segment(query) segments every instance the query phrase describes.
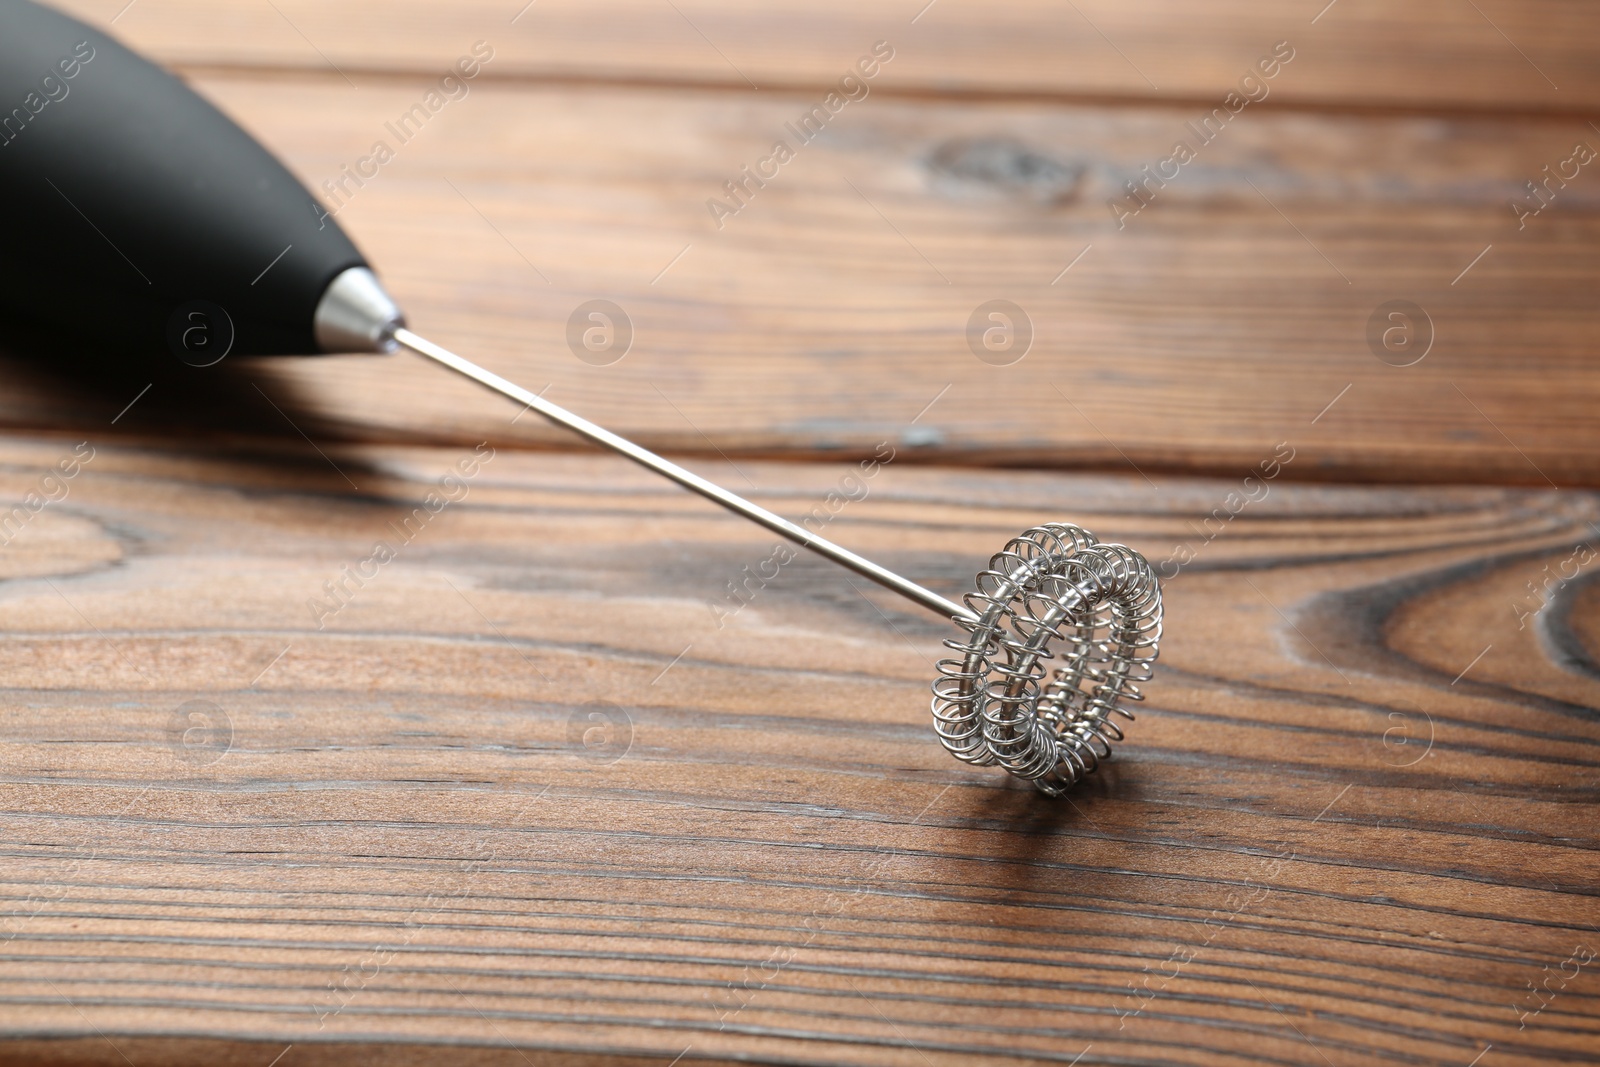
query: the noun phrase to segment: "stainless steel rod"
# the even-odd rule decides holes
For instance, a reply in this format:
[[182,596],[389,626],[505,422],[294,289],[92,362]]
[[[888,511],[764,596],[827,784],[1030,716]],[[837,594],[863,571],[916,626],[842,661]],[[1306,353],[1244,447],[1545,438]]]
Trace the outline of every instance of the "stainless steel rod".
[[417,355],[423,356],[515,401],[524,404],[548,420],[574,432],[592,442],[612,450],[743,517],[898,594],[945,617],[977,620],[968,609],[757,505],[632,442],[593,423],[401,327],[393,332],[394,341]]

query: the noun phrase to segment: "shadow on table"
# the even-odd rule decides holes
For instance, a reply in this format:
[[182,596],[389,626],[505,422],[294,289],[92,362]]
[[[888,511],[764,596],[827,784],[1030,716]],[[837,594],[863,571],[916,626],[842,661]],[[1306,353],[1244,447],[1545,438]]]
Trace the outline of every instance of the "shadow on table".
[[1063,863],[1079,862],[1072,857],[1076,845],[1063,848],[1063,842],[1094,841],[1094,858],[1079,857],[1084,862],[1101,869],[1120,867],[1114,855],[1131,847],[1116,834],[1119,827],[1107,824],[1109,818],[1098,818],[1092,813],[1097,799],[1119,794],[1118,767],[1110,761],[1065,796],[1049,797],[1025,782],[1007,776],[1001,787],[986,792],[966,814],[965,822],[993,831],[983,852],[987,862],[1004,864],[1005,880],[995,886],[1005,901],[1024,904],[1032,894],[1054,895],[1075,888],[1080,880],[1075,872],[1063,868]]
[[[226,359],[210,367],[191,367],[177,360],[136,357],[103,348],[66,349],[46,338],[9,331],[0,344],[0,428],[65,432],[98,442],[111,437],[161,437],[212,456],[222,452],[231,460],[300,471],[314,466],[328,471],[337,434],[327,428],[309,400],[280,369],[299,357],[254,357]],[[336,465],[358,484],[371,468],[357,456],[339,455]]]

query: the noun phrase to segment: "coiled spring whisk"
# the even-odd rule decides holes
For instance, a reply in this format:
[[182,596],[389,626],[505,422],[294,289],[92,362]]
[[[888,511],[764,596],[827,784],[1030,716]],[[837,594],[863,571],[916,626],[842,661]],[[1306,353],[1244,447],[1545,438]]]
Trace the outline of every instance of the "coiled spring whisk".
[[[1159,583],[1145,557],[1121,544],[1102,544],[1077,525],[1047,523],[1012,539],[977,577],[977,589],[965,598],[972,615],[954,619],[969,636],[944,642],[958,657],[940,660],[932,707],[935,731],[953,756],[971,764],[999,766],[1055,796],[1093,771],[1125,735],[1112,716],[1134,717],[1121,702],[1144,700],[1137,683],[1150,679],[1162,629]],[[1064,663],[1045,676],[1053,645],[1061,649]]]
[[[1102,544],[1080,526],[1050,523],[1024,532],[993,557],[962,606],[817,535],[393,323],[382,337],[383,344],[403,347],[448,368],[810,550],[954,621],[968,636],[945,642],[957,655],[939,662],[932,707],[936,732],[948,751],[967,763],[999,766],[1055,796],[1091,773],[1124,736],[1113,715],[1134,718],[1121,702],[1143,700],[1138,684],[1150,678],[1161,632],[1161,599],[1156,576],[1143,556],[1121,544]],[[1062,661],[1046,679],[1046,665],[1060,649]]]

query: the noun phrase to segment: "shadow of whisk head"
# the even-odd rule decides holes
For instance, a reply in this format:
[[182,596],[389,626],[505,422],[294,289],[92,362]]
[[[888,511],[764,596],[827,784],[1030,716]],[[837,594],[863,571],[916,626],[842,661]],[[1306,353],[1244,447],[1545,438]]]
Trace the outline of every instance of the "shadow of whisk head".
[[[998,765],[1050,795],[1058,795],[1095,770],[1125,736],[1112,716],[1134,717],[1121,703],[1144,699],[1138,684],[1151,678],[1161,635],[1162,607],[1158,579],[1144,556],[1122,544],[1100,544],[1092,534],[1072,524],[1046,524],[1014,537],[977,577],[977,588],[964,598],[973,617],[956,619],[968,637],[944,642],[958,656],[940,661],[932,705],[935,729],[943,745],[957,758],[976,765]],[[1047,672],[1047,661],[1058,658],[1061,665]]]

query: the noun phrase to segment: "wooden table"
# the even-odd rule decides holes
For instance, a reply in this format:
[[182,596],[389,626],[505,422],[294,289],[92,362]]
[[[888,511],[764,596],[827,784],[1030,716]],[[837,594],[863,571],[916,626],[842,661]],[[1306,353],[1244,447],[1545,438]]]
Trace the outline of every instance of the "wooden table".
[[[0,365],[0,500],[55,497],[5,534],[0,662],[0,1063],[73,1064],[1045,1064],[1531,1064],[1599,1062],[1600,622],[1596,320],[1600,177],[1573,149],[1600,145],[1600,11],[1560,0],[1057,3],[655,0],[348,3],[74,0],[66,6],[179,70],[318,187],[354,163],[479,40],[494,56],[339,211],[422,332],[791,516],[845,494],[828,533],[951,597],[1017,531],[1063,518],[1139,548],[1166,573],[1167,634],[1150,699],[1116,760],[1062,802],[944,755],[927,727],[927,687],[951,627],[823,563],[798,558],[740,602],[728,596],[774,549],[762,532],[405,357],[227,361],[211,370]],[[624,358],[568,345],[569,318],[591,299],[620,306],[633,334]],[[893,53],[807,144],[786,133],[879,43]],[[725,188],[787,137],[794,156],[737,200]],[[1015,304],[1010,345],[983,348],[984,303]],[[867,480],[847,478],[873,453],[894,458]],[[440,510],[424,502],[461,465]],[[392,561],[371,557],[411,523]]]

